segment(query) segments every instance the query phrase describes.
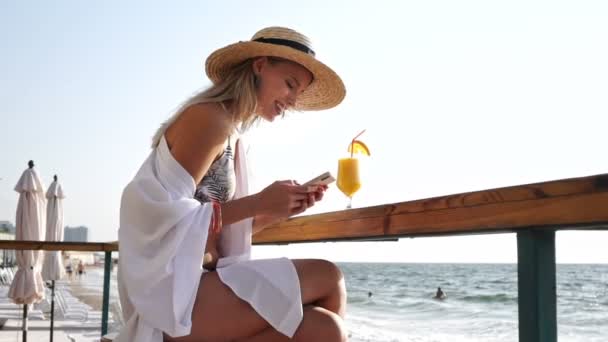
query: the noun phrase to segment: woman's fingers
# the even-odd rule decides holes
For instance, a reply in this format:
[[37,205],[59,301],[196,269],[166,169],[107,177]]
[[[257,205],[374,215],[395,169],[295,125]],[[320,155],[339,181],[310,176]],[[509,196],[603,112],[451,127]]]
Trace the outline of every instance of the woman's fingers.
[[307,198],[308,196],[308,194],[306,193],[295,193],[297,194],[292,194],[290,195],[290,199],[295,200],[302,200]]
[[300,201],[300,205],[297,207],[293,208],[292,213],[291,211],[290,216],[297,215],[307,210],[308,208],[306,201]]
[[[298,213],[300,213],[311,207],[315,205],[315,203],[323,199],[325,191],[326,191],[327,187],[325,184],[320,186],[309,186],[308,189],[299,189],[296,191],[308,190],[304,194],[300,192],[297,192],[298,196],[298,202],[292,204],[292,208],[298,208]],[[304,207],[300,208],[303,204],[307,204]]]
[[295,185],[290,187],[291,192],[293,193],[306,194],[317,191],[318,187],[318,186],[313,185],[311,186],[299,185]]
[[293,215],[301,213],[313,206],[314,206],[315,202],[315,196],[312,192],[307,195],[303,195],[305,196],[303,198],[292,203],[291,208],[294,211],[289,215]]
[[300,207],[302,204],[302,202],[307,201],[308,197],[308,195],[304,194],[294,194],[290,196],[289,205],[289,210]]
[[322,191],[318,191],[314,193],[315,199],[315,201],[319,201],[323,199],[325,191],[326,190],[320,190]]
[[327,187],[326,185],[301,185],[293,180],[281,180],[276,182],[262,191],[264,195],[263,200],[267,206],[263,208],[268,212],[266,214],[273,214],[286,218],[293,215],[301,213],[314,206],[316,202],[322,199]]
[[309,193],[308,196],[308,207],[312,207],[315,203],[315,195],[316,197],[315,193]]
[[289,210],[292,210],[298,208],[302,206],[302,201],[304,200],[294,200],[290,202],[289,206]]

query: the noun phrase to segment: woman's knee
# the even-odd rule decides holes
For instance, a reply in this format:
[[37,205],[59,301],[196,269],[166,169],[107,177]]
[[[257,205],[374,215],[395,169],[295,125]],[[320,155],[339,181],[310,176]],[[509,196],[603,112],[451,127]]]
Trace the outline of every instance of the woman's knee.
[[340,268],[334,263],[330,261],[324,260],[319,260],[323,265],[323,266],[326,270],[327,274],[335,283],[339,283],[344,282],[344,276]]
[[325,260],[315,259],[301,259],[299,260],[292,260],[295,266],[299,277],[303,304],[309,304],[316,303],[320,300],[331,298],[335,300],[339,298],[345,298],[346,294],[344,281],[344,277],[340,269],[333,263]]
[[335,263],[325,260],[319,260],[324,270],[324,278],[329,281],[332,288],[332,292],[336,294],[338,293],[341,295],[346,295],[346,292],[344,276],[341,270]]
[[347,341],[347,332],[342,318],[333,312],[317,306],[310,306],[305,308],[304,317],[305,322],[318,337],[322,338],[323,341],[332,342],[342,342]]
[[292,260],[301,279],[304,278],[321,278],[325,282],[329,282],[335,284],[344,282],[344,275],[337,265],[330,261],[322,259],[304,259],[300,260]]

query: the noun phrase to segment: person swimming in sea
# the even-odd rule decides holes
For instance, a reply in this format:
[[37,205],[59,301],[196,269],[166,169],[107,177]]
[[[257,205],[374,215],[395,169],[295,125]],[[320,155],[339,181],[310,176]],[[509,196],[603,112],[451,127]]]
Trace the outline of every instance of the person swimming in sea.
[[438,287],[435,296],[432,298],[438,300],[443,300],[447,298],[447,295],[442,291],[440,287]]

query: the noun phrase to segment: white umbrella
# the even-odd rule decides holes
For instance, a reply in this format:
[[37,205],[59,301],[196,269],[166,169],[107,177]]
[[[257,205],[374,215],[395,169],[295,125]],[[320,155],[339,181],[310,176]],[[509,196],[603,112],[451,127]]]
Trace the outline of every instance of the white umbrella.
[[[29,161],[29,168],[24,171],[15,188],[19,195],[16,217],[16,240],[42,240],[44,236],[45,218],[45,209],[44,186],[38,174],[34,168],[34,163]],[[16,304],[24,304],[24,320],[23,324],[24,336],[24,341],[26,340],[27,322],[27,305],[39,302],[44,298],[44,286],[40,271],[42,255],[39,251],[21,250],[16,252],[16,258],[18,269],[13,279],[8,295]]]
[[[54,180],[49,187],[46,194],[47,203],[46,220],[46,241],[63,241],[63,207],[62,200],[65,196],[61,185],[57,179],[57,176],[54,176]],[[43,280],[48,281],[60,280],[65,273],[60,251],[45,251],[44,261],[42,269],[42,276]]]
[[[62,187],[55,174],[54,179],[46,193],[47,202],[46,231],[46,241],[62,241],[63,233],[63,212],[62,199],[65,198]],[[60,280],[64,275],[64,269],[60,251],[46,251],[42,271],[42,278],[46,281],[51,281],[51,314],[50,341],[53,342],[54,318],[54,304],[55,280]]]

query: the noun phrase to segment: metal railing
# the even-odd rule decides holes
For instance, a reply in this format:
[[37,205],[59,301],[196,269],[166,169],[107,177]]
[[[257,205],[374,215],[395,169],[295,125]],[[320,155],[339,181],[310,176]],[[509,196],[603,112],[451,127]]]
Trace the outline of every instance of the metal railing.
[[93,243],[67,242],[53,242],[31,241],[0,240],[0,250],[32,250],[55,251],[70,251],[93,252],[104,252],[104,269],[103,286],[102,309],[101,330],[102,336],[106,334],[108,330],[109,303],[110,295],[110,278],[111,272],[112,252],[118,251],[118,245],[116,242],[108,243],[93,242]]
[[[473,192],[426,199],[294,218],[268,228],[254,236],[254,244],[281,244],[332,241],[348,241],[393,240],[403,237],[498,233],[516,233],[518,253],[518,296],[519,342],[553,342],[557,340],[555,261],[555,231],[560,230],[608,230],[608,174]],[[82,251],[105,253],[101,335],[107,334],[112,252],[118,251],[118,243],[90,243],[11,241],[0,241],[0,249]]]

